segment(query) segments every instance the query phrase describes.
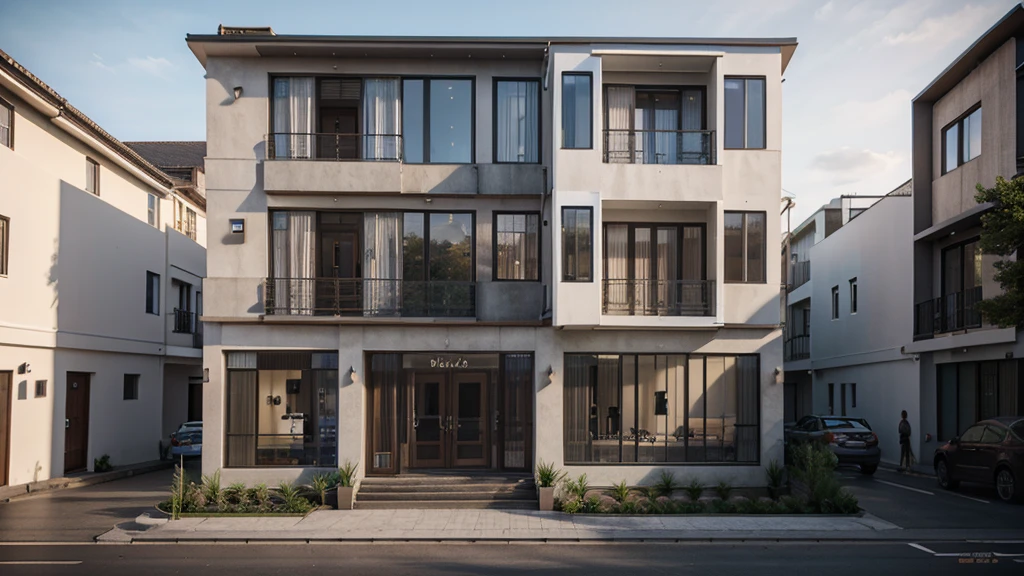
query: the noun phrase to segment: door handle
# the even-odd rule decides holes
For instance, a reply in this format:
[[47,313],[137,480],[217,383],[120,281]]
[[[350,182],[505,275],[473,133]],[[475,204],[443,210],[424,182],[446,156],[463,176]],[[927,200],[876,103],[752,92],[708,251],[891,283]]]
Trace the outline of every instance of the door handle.
[[65,421],[65,429],[69,429],[70,427],[70,420],[66,418]]
[[412,424],[414,429],[418,428],[419,422],[419,421],[416,414],[416,410],[414,408],[413,413],[412,420],[413,420]]

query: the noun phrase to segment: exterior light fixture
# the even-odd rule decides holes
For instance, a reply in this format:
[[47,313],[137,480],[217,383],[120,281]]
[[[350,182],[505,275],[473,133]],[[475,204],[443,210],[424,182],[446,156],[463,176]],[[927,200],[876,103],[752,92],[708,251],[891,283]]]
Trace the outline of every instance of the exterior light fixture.
[[243,88],[240,86],[235,86],[233,89],[234,99],[237,100],[240,98],[243,92]]

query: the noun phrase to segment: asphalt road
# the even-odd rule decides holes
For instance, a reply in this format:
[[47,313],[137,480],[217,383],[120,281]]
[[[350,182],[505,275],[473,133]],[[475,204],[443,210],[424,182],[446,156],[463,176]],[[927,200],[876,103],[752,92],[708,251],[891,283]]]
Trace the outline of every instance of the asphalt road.
[[[574,544],[475,545],[398,543],[358,545],[219,545],[215,546],[159,545],[0,546],[0,571],[4,576],[89,574],[158,576],[168,574],[241,576],[272,575],[356,575],[373,574],[431,576],[445,574],[546,574],[599,576],[713,574],[721,576],[809,573],[836,575],[847,574],[1021,574],[1024,567],[1024,545],[930,543],[925,550],[904,543],[840,544]],[[961,558],[959,553],[975,554]]]

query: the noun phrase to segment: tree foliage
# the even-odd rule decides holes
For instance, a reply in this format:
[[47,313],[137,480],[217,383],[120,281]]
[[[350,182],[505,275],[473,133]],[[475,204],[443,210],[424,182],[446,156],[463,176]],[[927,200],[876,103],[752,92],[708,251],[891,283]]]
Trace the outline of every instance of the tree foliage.
[[1024,261],[1020,261],[1014,256],[1024,244],[1024,175],[1008,181],[1001,177],[997,177],[995,187],[986,189],[979,183],[975,198],[978,203],[993,203],[995,208],[982,216],[982,233],[979,243],[982,253],[1000,256],[1001,260],[994,263],[995,272],[994,278],[1001,286],[1003,293],[978,303],[977,307],[987,322],[1003,327],[1024,326]]

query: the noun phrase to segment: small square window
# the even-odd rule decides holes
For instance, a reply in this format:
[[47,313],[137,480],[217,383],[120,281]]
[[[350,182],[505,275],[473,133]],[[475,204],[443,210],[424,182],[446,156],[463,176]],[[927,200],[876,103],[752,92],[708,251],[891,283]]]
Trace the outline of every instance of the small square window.
[[124,400],[137,400],[139,396],[139,383],[140,375],[136,374],[124,374],[123,397]]
[[858,310],[858,299],[857,282],[857,278],[854,278],[849,281],[850,291],[850,314],[856,314]]
[[831,318],[834,320],[839,318],[839,286],[834,286],[831,291]]
[[86,191],[98,196],[100,193],[100,168],[98,163],[94,160],[87,157],[86,160]]
[[160,275],[152,272],[147,272],[146,299],[146,313],[159,315],[160,289]]
[[35,397],[38,398],[46,397],[47,393],[47,380],[35,380]]
[[14,111],[13,105],[0,98],[0,145],[12,149],[14,148],[13,135]]

